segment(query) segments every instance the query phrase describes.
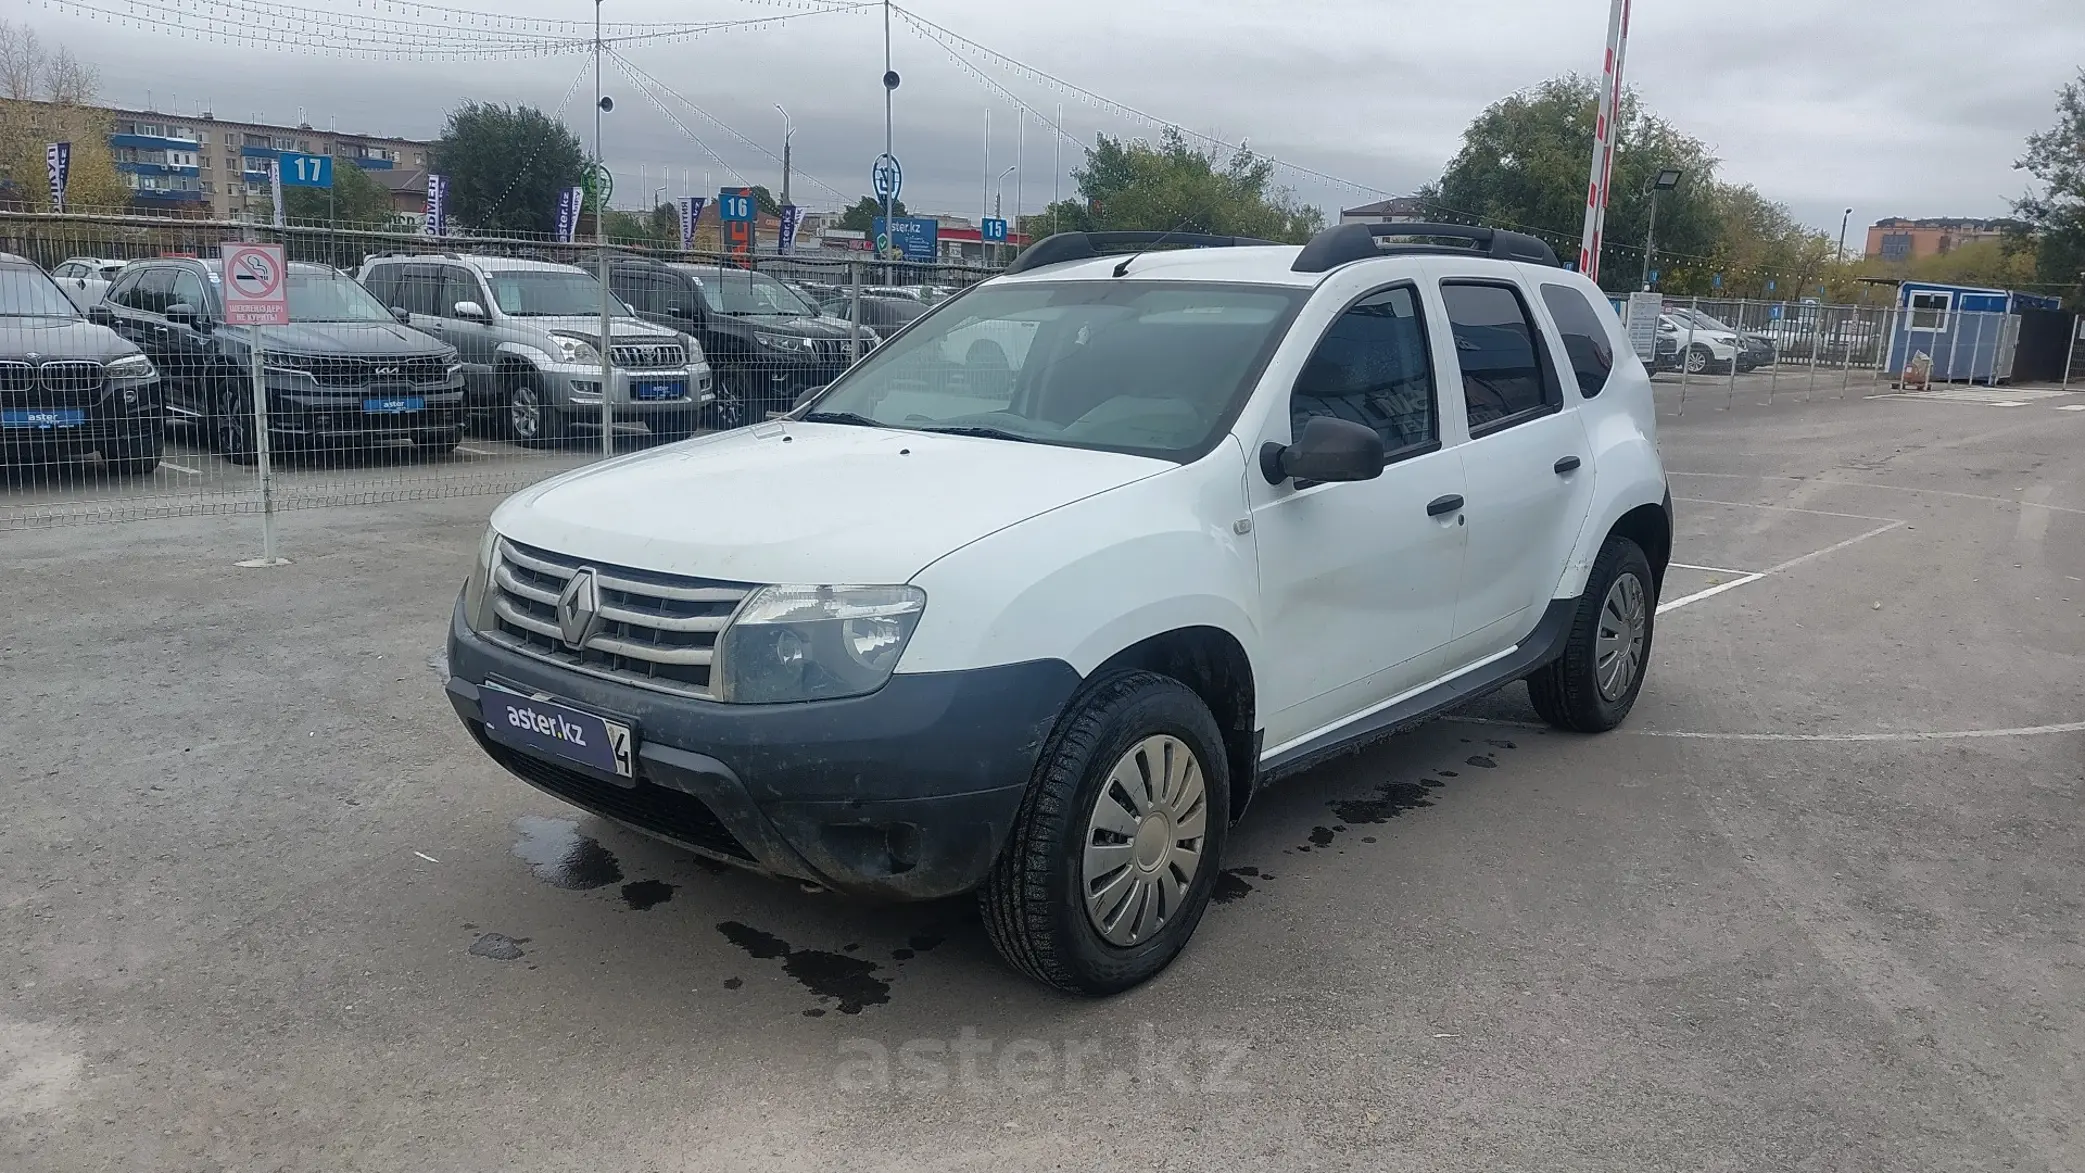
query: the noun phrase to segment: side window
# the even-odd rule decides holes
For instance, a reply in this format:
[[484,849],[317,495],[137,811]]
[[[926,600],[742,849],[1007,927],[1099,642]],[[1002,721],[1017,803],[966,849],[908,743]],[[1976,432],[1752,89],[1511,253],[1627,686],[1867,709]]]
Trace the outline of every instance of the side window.
[[660,295],[659,284],[651,274],[631,269],[624,268],[611,270],[611,291],[633,310],[640,313],[663,312],[663,299]]
[[209,305],[202,281],[192,270],[183,268],[176,271],[169,304],[183,304],[200,313],[208,312]]
[[144,272],[134,293],[134,305],[141,311],[161,316],[171,303],[175,272],[170,267],[155,267]]
[[371,268],[364,284],[371,295],[388,308],[401,304],[397,297],[397,281],[398,267],[391,265],[378,265]]
[[433,265],[414,264],[401,266],[396,302],[415,315],[440,316],[444,308],[440,303],[442,288],[441,267]]
[[1615,362],[1612,337],[1595,308],[1577,289],[1557,284],[1544,284],[1541,288],[1542,297],[1557,327],[1582,394],[1588,398],[1596,396],[1603,390]]
[[1547,351],[1516,288],[1497,284],[1444,282],[1441,291],[1447,310],[1463,384],[1468,421],[1473,436],[1496,425],[1512,422],[1561,405],[1560,391]]
[[81,266],[70,262],[60,265],[50,274],[55,278],[69,278],[83,276]]
[[475,277],[469,270],[456,266],[444,266],[442,270],[443,278],[442,290],[439,297],[439,311],[442,316],[453,317],[455,304],[465,301],[476,302],[483,306],[484,298]]
[[1310,416],[1331,416],[1363,424],[1380,432],[1388,453],[1417,449],[1438,441],[1435,388],[1424,329],[1413,288],[1400,286],[1371,295],[1347,310],[1329,329],[1300,374],[1291,399],[1292,436],[1298,434]]

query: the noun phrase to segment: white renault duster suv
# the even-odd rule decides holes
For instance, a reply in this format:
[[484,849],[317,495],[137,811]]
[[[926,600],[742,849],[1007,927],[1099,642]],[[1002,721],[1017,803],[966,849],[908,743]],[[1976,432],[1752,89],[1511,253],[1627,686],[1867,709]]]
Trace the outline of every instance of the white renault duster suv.
[[[1605,731],[1625,718],[1642,684],[1673,529],[1647,376],[1600,291],[1532,237],[1452,225],[1331,228],[1302,248],[1167,234],[1069,234],[1040,242],[1001,276],[940,305],[784,418],[599,464],[532,487],[499,507],[452,619],[449,696],[478,745],[521,779],[585,809],[714,858],[864,896],[921,900],[976,890],[994,943],[1022,972],[1070,991],[1113,993],[1158,973],[1191,935],[1217,881],[1227,829],[1269,782],[1521,678],[1543,717],[1566,730]],[[1102,256],[1158,243],[1199,247]]]

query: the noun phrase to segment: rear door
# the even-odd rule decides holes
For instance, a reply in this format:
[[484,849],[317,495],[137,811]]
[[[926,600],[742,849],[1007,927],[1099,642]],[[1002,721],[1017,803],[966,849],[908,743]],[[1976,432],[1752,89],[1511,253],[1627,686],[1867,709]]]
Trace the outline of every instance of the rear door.
[[1533,630],[1559,582],[1591,500],[1593,473],[1590,449],[1573,396],[1566,400],[1560,371],[1568,371],[1524,288],[1509,277],[1450,278],[1441,281],[1437,290],[1453,341],[1469,437],[1464,447],[1469,545],[1450,658],[1451,669],[1508,651]]

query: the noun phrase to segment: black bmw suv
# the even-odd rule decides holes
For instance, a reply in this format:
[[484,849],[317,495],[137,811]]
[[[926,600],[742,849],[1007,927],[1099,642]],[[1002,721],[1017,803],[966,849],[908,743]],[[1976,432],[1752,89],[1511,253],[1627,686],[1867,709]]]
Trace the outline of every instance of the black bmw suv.
[[[715,265],[668,263],[622,257],[611,268],[611,290],[642,318],[692,335],[700,344],[716,376],[716,397],[708,422],[726,428],[763,420],[768,412],[789,411],[803,391],[832,382],[850,363],[850,329],[846,323],[833,321],[782,281],[758,272]],[[878,340],[873,332],[864,329],[860,341],[863,354]]]
[[0,459],[10,463],[47,462],[97,451],[113,473],[140,477],[155,471],[162,453],[162,416],[157,372],[139,348],[106,328],[83,320],[76,306],[42,270],[23,257],[0,252]]
[[271,444],[368,444],[408,437],[419,447],[447,453],[461,441],[465,423],[462,370],[454,348],[410,328],[348,276],[322,264],[292,263],[286,277],[289,325],[250,327],[223,324],[220,261],[164,257],[128,264],[91,314],[143,349],[164,376],[169,420],[191,422],[208,435],[212,450],[238,463],[252,460],[257,448],[251,369],[252,338],[258,330],[268,390]]

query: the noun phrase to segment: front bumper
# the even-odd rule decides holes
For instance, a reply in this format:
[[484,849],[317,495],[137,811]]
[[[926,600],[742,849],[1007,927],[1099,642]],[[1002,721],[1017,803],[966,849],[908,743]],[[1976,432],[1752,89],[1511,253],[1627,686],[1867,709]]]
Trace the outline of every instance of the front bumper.
[[[681,368],[643,369],[613,368],[609,391],[610,404],[617,419],[643,421],[654,416],[683,414],[714,402],[711,368],[706,361]],[[601,370],[598,364],[556,363],[537,367],[553,407],[570,412],[600,411]],[[681,396],[663,399],[638,398],[637,389],[640,384],[682,383]]]
[[[1039,661],[958,672],[896,676],[875,694],[851,699],[784,705],[732,705],[677,696],[581,674],[512,650],[467,629],[458,606],[450,632],[448,697],[467,729],[489,756],[527,783],[602,817],[725,862],[873,898],[920,901],[963,893],[982,882],[1009,831],[1044,743],[1080,678],[1062,661]],[[638,744],[634,779],[620,779],[568,761],[515,749],[486,736],[479,689],[488,680],[628,722]]]
[[[270,377],[270,432],[319,438],[334,436],[393,436],[456,429],[465,423],[464,390],[460,379],[444,385],[385,385],[316,389],[310,382],[297,383]],[[401,405],[419,400],[419,407],[404,411]]]
[[157,438],[163,426],[164,417],[157,380],[106,385],[88,401],[73,400],[56,404],[17,394],[0,394],[0,449],[12,452],[37,451],[86,451],[117,446],[142,446]]

